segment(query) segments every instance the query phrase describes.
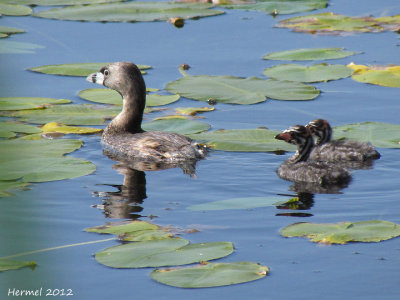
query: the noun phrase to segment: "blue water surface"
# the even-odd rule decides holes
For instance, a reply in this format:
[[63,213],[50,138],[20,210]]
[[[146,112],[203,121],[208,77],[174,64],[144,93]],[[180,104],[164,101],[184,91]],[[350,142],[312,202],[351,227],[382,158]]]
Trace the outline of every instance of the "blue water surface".
[[[146,172],[146,198],[140,206],[141,220],[149,220],[148,216],[158,216],[152,222],[186,229],[197,228],[200,232],[182,236],[193,242],[230,241],[235,245],[235,252],[219,262],[253,261],[271,267],[267,278],[244,284],[206,289],[180,289],[159,284],[150,278],[151,269],[131,269],[123,270],[108,268],[96,262],[92,254],[119,242],[112,241],[67,248],[24,256],[17,259],[37,261],[38,266],[35,270],[25,269],[1,273],[0,298],[6,299],[10,289],[72,289],[74,299],[259,299],[399,299],[400,238],[378,243],[354,243],[341,246],[322,246],[300,238],[287,239],[280,236],[279,229],[296,222],[336,222],[380,219],[400,223],[399,180],[400,163],[398,150],[380,148],[381,158],[371,170],[354,170],[352,184],[338,194],[315,194],[308,210],[295,211],[278,209],[274,206],[247,210],[201,211],[187,210],[190,205],[225,199],[268,196],[295,195],[289,188],[291,184],[278,178],[275,172],[279,165],[292,154],[212,152],[209,158],[197,164],[197,180],[186,175],[180,169]],[[71,99],[74,103],[87,103],[76,95],[81,90],[94,87],[82,78],[46,75],[26,71],[31,67],[63,63],[129,61],[152,66],[145,78],[148,87],[163,89],[167,83],[181,77],[177,67],[184,62],[190,65],[189,74],[252,76],[262,77],[263,69],[281,62],[262,60],[262,56],[270,52],[313,47],[341,47],[363,53],[330,62],[345,64],[353,61],[357,64],[400,64],[399,35],[393,32],[356,34],[349,36],[327,36],[294,33],[286,29],[274,28],[278,21],[290,16],[279,16],[275,19],[265,13],[227,10],[225,15],[188,21],[181,30],[165,22],[137,23],[96,23],[49,20],[30,17],[1,17],[0,25],[22,28],[26,33],[9,37],[11,41],[28,42],[46,46],[32,54],[0,54],[0,96],[33,96]],[[32,185],[29,190],[1,199],[0,222],[0,256],[46,248],[98,240],[109,237],[87,233],[82,229],[121,219],[106,218],[100,207],[107,192],[116,192],[125,178],[113,167],[116,163],[102,154],[99,135],[80,136],[85,145],[71,155],[92,161],[97,167],[96,173],[80,178]],[[279,131],[293,124],[304,124],[315,118],[327,118],[334,126],[367,121],[385,122],[400,124],[399,89],[358,83],[348,78],[316,85],[323,92],[315,101],[284,101],[268,100],[263,103],[246,106],[217,104],[214,112],[202,114],[213,129],[239,129],[265,126]],[[377,1],[371,0],[358,1],[332,0],[328,8],[317,12],[329,11],[355,16],[383,16],[400,14],[400,3],[396,0]],[[168,107],[204,106],[204,103],[183,98]],[[294,212],[308,213],[310,217],[290,217],[279,215]],[[163,115],[162,112],[144,116],[147,120]]]

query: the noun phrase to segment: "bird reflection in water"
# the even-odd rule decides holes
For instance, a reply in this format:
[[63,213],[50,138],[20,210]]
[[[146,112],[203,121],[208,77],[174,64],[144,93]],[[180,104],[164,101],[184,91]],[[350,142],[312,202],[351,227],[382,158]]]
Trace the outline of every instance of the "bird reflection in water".
[[194,178],[196,177],[195,168],[197,160],[192,160],[176,163],[169,163],[146,161],[130,160],[125,156],[104,149],[102,153],[111,159],[120,162],[117,164],[113,165],[113,169],[117,170],[120,174],[124,175],[124,182],[120,185],[107,185],[117,189],[117,191],[111,192],[93,192],[94,195],[103,198],[103,204],[95,206],[103,209],[106,218],[121,219],[130,219],[135,220],[143,216],[139,213],[143,210],[143,201],[147,198],[146,191],[146,176],[145,171],[155,171],[180,167],[184,173]]

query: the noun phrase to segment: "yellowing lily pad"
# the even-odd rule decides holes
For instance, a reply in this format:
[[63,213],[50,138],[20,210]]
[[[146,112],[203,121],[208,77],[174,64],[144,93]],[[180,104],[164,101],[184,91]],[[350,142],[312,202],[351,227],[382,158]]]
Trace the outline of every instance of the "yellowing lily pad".
[[197,3],[160,2],[138,2],[113,3],[86,5],[72,6],[60,8],[56,8],[35,13],[34,16],[38,17],[63,20],[89,21],[96,22],[139,22],[166,21],[171,18],[178,17],[185,19],[190,19],[218,15],[223,14],[223,11],[211,10],[213,4]]
[[266,80],[254,77],[248,78],[242,78],[230,76],[210,76],[203,75],[199,76],[187,76],[175,81],[168,83],[166,88],[169,92],[178,94],[185,97],[202,101],[207,101],[211,99],[221,103],[240,104],[253,104],[266,101],[267,97],[278,100],[311,100],[315,98],[319,95],[319,91],[312,86],[299,83],[284,81],[280,81],[272,79]]
[[23,268],[28,267],[32,269],[33,270],[36,266],[37,264],[33,261],[20,261],[5,259],[0,259],[0,272],[10,270],[14,270]]
[[207,112],[215,110],[215,108],[213,107],[183,107],[181,108],[176,108],[175,111],[177,114],[182,115],[186,115],[193,116],[197,114],[198,113]]
[[0,110],[21,110],[32,109],[43,108],[51,104],[62,104],[71,103],[71,100],[61,99],[46,98],[32,97],[0,97]]
[[171,286],[183,288],[199,288],[223,286],[230,285],[252,281],[263,278],[268,274],[270,268],[255,263],[247,262],[236,262],[232,263],[203,263],[203,264],[191,267],[180,268],[157,269],[151,272],[151,277],[158,282]]
[[385,123],[377,122],[366,122],[360,123],[350,124],[334,127],[333,136],[334,139],[346,138],[360,141],[370,143],[376,147],[391,148],[400,148],[400,125],[396,124]]
[[324,64],[317,64],[310,66],[306,66],[295,64],[287,64],[279,65],[269,68],[265,69],[263,73],[265,76],[270,77],[281,80],[288,80],[298,82],[325,82],[331,80],[335,80],[344,78],[348,77],[352,75],[353,71],[352,69],[343,65],[331,65],[322,63]]
[[[32,71],[47,74],[55,75],[72,76],[84,77],[89,75],[92,73],[97,72],[103,67],[110,63],[72,63],[70,64],[51,65],[47,65],[31,68],[28,70]],[[150,69],[152,66],[142,65],[137,65],[143,74],[143,70]]]
[[233,252],[233,245],[229,242],[218,242],[191,244],[187,241],[179,238],[173,238],[171,239],[165,239],[142,242],[135,242],[112,247],[96,253],[95,257],[98,262],[107,266],[115,268],[138,268],[183,265],[220,258],[228,255]]
[[56,122],[50,122],[41,127],[42,131],[46,133],[51,133],[55,132],[67,134],[88,134],[99,133],[103,131],[103,129],[98,128],[80,127],[76,127],[64,125],[62,125]]
[[345,51],[344,48],[305,48],[301,49],[297,49],[277,52],[272,52],[268,54],[263,57],[264,59],[273,60],[293,60],[298,61],[319,60],[323,60],[344,58],[352,55],[357,54],[357,52]]
[[232,9],[253,10],[262,11],[273,15],[290,14],[308,11],[325,8],[327,6],[328,0],[266,0],[259,0],[255,1],[242,1],[245,3],[237,4],[225,4],[221,6]]
[[190,137],[196,140],[203,141],[216,150],[243,152],[264,152],[287,151],[295,151],[295,146],[285,143],[281,143],[274,137],[280,132],[261,128],[257,129],[248,129],[226,130],[219,130],[190,135]]
[[371,221],[347,222],[331,224],[296,223],[286,227],[281,230],[281,234],[285,237],[301,237],[303,236],[308,238],[313,242],[332,244],[345,244],[349,242],[377,242],[390,239],[395,237],[400,236],[400,225],[391,222],[378,220],[373,220]]
[[175,119],[165,119],[157,120],[149,122],[142,123],[142,128],[147,131],[162,131],[173,132],[181,134],[192,134],[201,132],[209,130],[211,126],[208,124],[203,122],[191,120],[182,119],[178,119],[174,118]]
[[400,66],[396,65],[397,66],[372,66],[356,65],[352,63],[346,66],[353,69],[354,73],[352,77],[355,81],[372,84],[384,86],[389,87],[400,87]]

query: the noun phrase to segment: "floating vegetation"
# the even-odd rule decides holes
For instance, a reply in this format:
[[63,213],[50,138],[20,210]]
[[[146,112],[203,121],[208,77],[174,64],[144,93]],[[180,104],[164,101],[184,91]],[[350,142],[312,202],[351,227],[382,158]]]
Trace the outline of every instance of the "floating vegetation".
[[355,81],[389,87],[400,87],[400,66],[396,65],[397,66],[372,66],[356,65],[353,63],[351,63],[346,66],[353,69],[354,73],[352,77]]
[[9,111],[20,110],[34,109],[43,108],[52,104],[64,104],[71,103],[71,100],[61,99],[46,98],[34,97],[0,97],[0,111],[9,110]]
[[395,237],[400,236],[400,225],[391,222],[378,220],[372,220],[370,221],[348,222],[329,224],[296,223],[281,229],[281,235],[285,237],[307,237],[313,242],[332,244],[345,244],[349,242],[378,242],[390,239]]
[[30,184],[28,183],[16,181],[12,180],[13,181],[0,181],[0,198],[14,196],[14,191],[22,190],[27,189]]
[[211,147],[216,150],[243,152],[264,152],[287,151],[295,151],[295,146],[285,143],[280,143],[274,137],[280,132],[261,128],[257,129],[248,129],[218,130],[206,132],[203,133],[190,135],[193,139],[206,142]]
[[[41,127],[41,130],[45,133],[53,133],[74,134],[87,134],[100,133],[104,130],[99,128],[79,127],[69,126],[57,123],[58,122],[50,122]],[[1,122],[0,125],[1,127]]]
[[328,0],[258,0],[254,1],[244,1],[238,4],[230,3],[230,1],[226,4],[220,5],[220,6],[231,9],[253,10],[265,12],[270,14],[274,16],[278,15],[291,14],[303,12],[310,11],[317,9],[322,9],[326,7],[328,3]]
[[305,48],[303,49],[297,49],[277,52],[273,52],[268,54],[263,57],[264,59],[273,60],[291,60],[300,61],[319,60],[323,60],[344,58],[358,53],[360,52],[345,51],[344,48]]
[[280,81],[272,79],[267,80],[254,77],[248,78],[242,78],[230,76],[213,76],[202,75],[198,76],[187,76],[167,84],[166,88],[169,92],[178,94],[188,98],[203,101],[215,100],[216,102],[234,104],[253,104],[263,102],[268,98],[279,100],[310,100],[314,99],[319,95],[319,91],[314,87],[300,83],[285,81]]
[[39,128],[34,126],[16,122],[10,122],[12,121],[8,122],[0,122],[0,138],[11,138],[16,136],[16,133],[31,134],[39,133],[43,131]]
[[99,22],[139,22],[166,21],[172,18],[179,17],[185,19],[191,19],[203,17],[219,15],[225,13],[222,11],[211,9],[215,5],[202,3],[187,3],[165,2],[124,2],[120,3],[112,3],[88,5],[84,5],[72,6],[41,11],[32,15],[37,17],[64,20],[86,21]]
[[175,108],[175,111],[178,115],[193,116],[199,113],[207,112],[215,110],[215,108],[213,107],[183,107],[179,108]]
[[[106,3],[115,2],[126,1],[124,0],[57,0],[57,2],[54,2],[54,0],[18,0],[19,5],[20,4],[26,5],[47,6],[51,6],[58,5],[56,6],[67,5],[89,4],[102,3]],[[0,3],[15,3],[15,0],[0,0]]]
[[181,134],[193,134],[209,130],[211,127],[210,125],[204,122],[197,121],[178,118],[169,118],[167,119],[162,119],[156,120],[149,122],[142,123],[142,128],[147,131],[162,131],[173,132]]
[[44,46],[39,45],[31,43],[21,42],[12,41],[4,40],[0,40],[0,54],[30,54],[35,53],[35,50],[38,49],[44,48]]
[[[69,64],[47,65],[31,68],[28,70],[41,73],[54,75],[73,76],[86,77],[92,73],[96,72],[109,63],[73,63]],[[137,65],[140,70],[144,73],[146,72],[144,70],[150,69],[152,66],[144,65]]]
[[15,4],[15,1],[12,2],[12,4],[8,3],[4,3],[4,1],[0,1],[0,15],[2,14],[10,16],[24,16],[29,15],[32,13],[32,9],[26,6],[18,4]]
[[2,26],[0,26],[0,38],[4,38],[7,37],[12,34],[22,33],[26,32],[24,30],[17,28]]
[[239,209],[243,210],[277,205],[282,202],[282,198],[275,197],[271,196],[267,196],[265,197],[258,197],[238,198],[223,200],[216,201],[192,205],[188,207],[189,210],[198,211],[230,210],[235,209],[235,210]]
[[294,30],[292,31],[315,34],[325,34],[340,35],[352,33],[373,32],[381,32],[390,30],[397,31],[400,24],[400,16],[394,16],[379,18],[374,18],[370,16],[366,17],[351,17],[327,12],[318,14],[301,16],[280,21],[277,27],[285,27]]
[[0,257],[0,272],[6,271],[9,270],[14,270],[23,268],[28,267],[32,269],[33,270],[36,266],[37,264],[33,261],[20,261],[5,259],[1,259]]
[[308,83],[317,82],[325,82],[331,80],[336,80],[348,77],[352,75],[354,71],[350,68],[344,65],[331,65],[325,63],[321,64],[315,64],[310,66],[306,66],[295,64],[285,64],[279,65],[265,69],[263,73],[265,76],[273,78],[280,80],[286,80],[298,82],[304,82]]

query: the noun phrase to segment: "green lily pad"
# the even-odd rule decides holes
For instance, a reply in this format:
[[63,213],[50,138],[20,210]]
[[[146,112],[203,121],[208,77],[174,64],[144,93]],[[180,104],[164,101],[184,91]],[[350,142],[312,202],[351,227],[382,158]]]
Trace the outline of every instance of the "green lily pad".
[[29,123],[40,124],[44,124],[56,121],[68,125],[103,125],[107,119],[108,120],[116,116],[120,111],[120,107],[104,107],[89,105],[69,105],[59,105],[51,106],[45,109],[35,110],[29,110],[13,112],[8,114],[10,116],[17,117],[21,120]]
[[348,77],[352,75],[353,71],[352,69],[344,65],[339,65],[317,64],[310,66],[306,66],[295,64],[284,64],[265,69],[263,73],[265,76],[274,78],[280,80],[286,80],[298,82],[321,82],[340,79]]
[[334,139],[346,138],[360,141],[370,143],[376,147],[391,148],[400,148],[400,125],[387,123],[373,122],[365,122],[363,123],[358,123],[345,125],[334,127],[333,136]]
[[29,186],[29,183],[22,182],[16,181],[0,181],[0,198],[14,196],[14,193],[12,192],[25,189]]
[[173,234],[168,232],[164,230],[144,230],[140,231],[137,231],[129,233],[123,236],[123,241],[128,241],[137,242],[148,241],[164,239],[173,238],[174,236]]
[[378,32],[387,30],[378,21],[371,17],[351,17],[327,12],[318,14],[296,17],[280,21],[277,27],[283,27],[290,28],[295,31],[316,34],[316,33],[333,34],[339,34],[345,32]]
[[219,130],[190,135],[190,137],[196,140],[203,141],[216,150],[243,152],[264,152],[287,151],[295,151],[295,146],[285,143],[280,142],[274,138],[279,132],[277,131],[260,128],[258,129],[248,129],[226,130]]
[[[47,65],[31,68],[28,70],[41,73],[54,75],[73,76],[84,77],[89,75],[92,73],[97,72],[103,67],[110,63],[73,63],[69,64]],[[142,72],[142,73],[146,73],[142,70],[150,69],[152,66],[142,65],[137,65]]]
[[155,120],[150,122],[146,122],[142,124],[142,128],[147,131],[162,131],[173,132],[181,134],[192,134],[201,132],[209,130],[211,126],[208,124],[203,122],[191,120],[181,119],[174,118],[176,119],[167,119]]
[[132,233],[137,231],[158,230],[160,226],[143,221],[131,221],[133,222],[123,223],[124,224],[116,223],[109,223],[106,225],[98,226],[85,229],[85,231],[103,234],[123,234]]
[[23,268],[28,267],[32,269],[33,270],[37,264],[33,261],[27,262],[29,261],[20,261],[5,259],[0,259],[0,272],[10,270],[14,270]]
[[28,134],[39,133],[42,131],[40,128],[30,125],[20,123],[12,122],[0,122],[0,137],[3,137],[8,138],[16,136],[16,133],[24,133]]
[[61,99],[46,98],[34,97],[0,97],[0,110],[20,110],[33,109],[42,108],[51,104],[64,104],[71,103],[71,100]]
[[182,268],[157,269],[151,272],[151,277],[158,282],[171,286],[185,288],[199,288],[223,286],[247,282],[263,278],[268,274],[270,268],[255,263],[247,262],[237,262],[233,263],[206,263],[197,266]]
[[375,66],[373,67],[361,65],[356,65],[351,63],[347,66],[351,68],[355,71],[352,77],[353,80],[360,82],[372,84],[389,87],[400,87],[400,66],[396,65],[397,66]]
[[21,29],[17,28],[2,26],[0,26],[0,38],[3,37],[7,37],[12,34],[20,33],[24,33],[25,31]]
[[378,220],[371,220],[372,221],[347,222],[332,224],[295,223],[286,227],[281,230],[281,234],[285,237],[300,237],[304,236],[308,238],[313,242],[333,244],[345,244],[348,242],[377,242],[390,239],[395,237],[400,236],[400,225],[391,222]]
[[325,8],[327,6],[328,0],[256,0],[258,1],[242,4],[230,4],[220,5],[223,7],[231,9],[254,10],[266,12],[270,14],[276,15],[291,14]]
[[224,11],[210,10],[214,6],[210,4],[196,3],[159,2],[127,2],[123,3],[114,3],[76,6],[72,6],[61,8],[57,8],[38,12],[33,15],[37,17],[64,20],[88,21],[97,22],[139,22],[166,21],[171,18],[176,17],[180,17],[184,19],[190,19],[224,14]]
[[192,263],[214,259],[226,256],[233,252],[233,245],[229,242],[219,242],[192,244],[188,245],[188,241],[178,238],[164,239],[151,241],[130,243],[112,247],[96,253],[95,257],[97,261],[107,266],[117,268],[140,268],[190,264]]
[[56,122],[50,122],[41,127],[41,130],[46,133],[54,133],[54,132],[66,134],[88,134],[99,133],[103,131],[103,129],[98,128],[80,127],[76,127],[72,126],[62,125]]
[[175,111],[177,114],[182,115],[186,115],[193,116],[199,113],[207,112],[215,110],[215,108],[213,107],[184,107],[180,108],[176,108]]
[[247,209],[251,209],[261,207],[272,206],[276,205],[280,201],[283,199],[276,197],[269,197],[259,197],[237,198],[229,199],[210,202],[194,205],[188,207],[189,210],[198,211],[211,211],[216,210]]
[[[17,0],[20,5],[26,5],[47,6],[51,6],[58,5],[56,6],[70,5],[74,5],[102,3],[117,2],[124,1],[126,0],[57,0],[56,2],[53,0]],[[0,0],[0,3],[15,3],[16,0]]]
[[29,15],[32,13],[32,9],[26,6],[17,4],[16,5],[14,1],[14,4],[12,4],[0,3],[0,14],[2,14],[12,16],[22,16]]
[[35,50],[38,49],[44,48],[44,46],[39,45],[31,43],[21,42],[12,41],[4,40],[0,40],[0,54],[30,54],[35,53]]
[[211,99],[221,103],[240,104],[253,104],[265,101],[267,97],[278,100],[311,100],[315,98],[319,95],[319,91],[312,86],[307,85],[300,83],[285,81],[279,81],[272,79],[266,80],[254,77],[248,78],[241,78],[230,76],[210,76],[203,75],[199,76],[188,76],[169,83],[166,88],[169,92],[178,94],[185,97],[202,101],[207,101]]
[[300,61],[319,60],[323,60],[344,58],[358,53],[359,52],[345,51],[344,52],[344,48],[307,48],[303,49],[298,49],[276,52],[272,52],[268,54],[263,57],[264,59],[273,60],[293,60]]

